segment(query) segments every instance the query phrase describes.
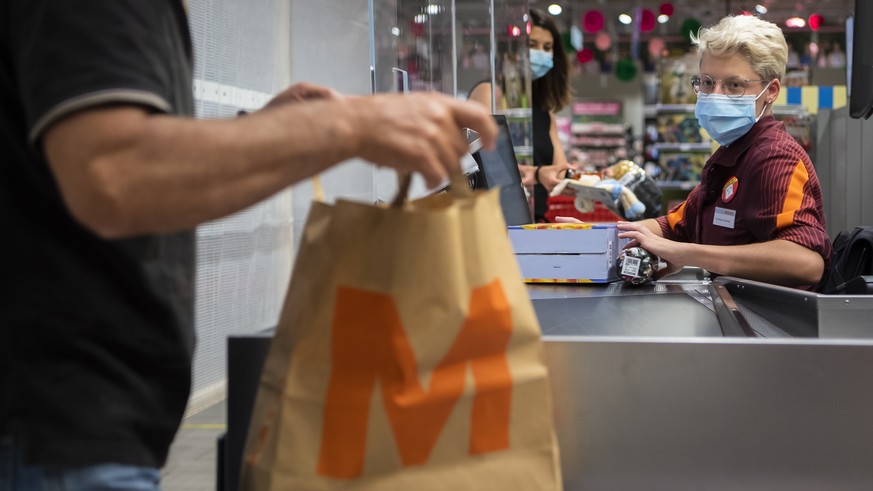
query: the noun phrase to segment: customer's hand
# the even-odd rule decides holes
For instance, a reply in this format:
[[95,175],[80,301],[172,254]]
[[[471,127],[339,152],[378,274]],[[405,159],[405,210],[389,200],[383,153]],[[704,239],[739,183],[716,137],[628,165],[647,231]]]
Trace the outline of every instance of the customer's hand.
[[491,115],[479,104],[457,100],[446,95],[435,93],[413,93],[409,94],[390,94],[365,97],[348,97],[347,101],[354,106],[353,116],[349,123],[353,125],[352,131],[358,135],[355,154],[374,163],[406,171],[420,172],[429,186],[436,186],[452,172],[460,171],[460,158],[467,153],[468,143],[462,128],[469,128],[478,132],[485,148],[494,149],[497,133],[497,127]]
[[264,108],[271,108],[290,103],[296,103],[315,100],[334,99],[338,99],[343,96],[331,88],[303,82],[291,86],[275,96]]

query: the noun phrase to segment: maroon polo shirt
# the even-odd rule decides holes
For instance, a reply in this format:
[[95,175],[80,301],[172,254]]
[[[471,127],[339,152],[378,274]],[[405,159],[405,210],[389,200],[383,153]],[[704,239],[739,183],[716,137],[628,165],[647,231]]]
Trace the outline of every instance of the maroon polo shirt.
[[657,220],[665,237],[671,240],[711,245],[740,245],[782,239],[797,243],[820,254],[828,263],[831,252],[831,243],[825,227],[820,184],[808,155],[798,143],[785,131],[783,123],[769,115],[760,119],[751,130],[729,146],[722,146],[709,158],[702,171],[700,184],[692,190],[685,201]]

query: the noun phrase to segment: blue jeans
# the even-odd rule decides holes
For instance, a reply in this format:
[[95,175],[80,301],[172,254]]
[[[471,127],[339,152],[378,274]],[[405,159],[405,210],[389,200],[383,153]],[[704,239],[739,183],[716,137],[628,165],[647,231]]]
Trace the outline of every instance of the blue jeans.
[[141,491],[160,491],[160,474],[159,469],[110,463],[83,467],[58,467],[28,466],[24,464],[20,449],[16,447],[11,439],[0,439],[0,491],[103,491],[118,490]]

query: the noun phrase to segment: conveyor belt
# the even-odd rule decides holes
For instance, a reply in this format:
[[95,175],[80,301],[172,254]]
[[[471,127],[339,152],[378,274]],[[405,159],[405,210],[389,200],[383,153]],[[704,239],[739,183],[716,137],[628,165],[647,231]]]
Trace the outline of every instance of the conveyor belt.
[[705,272],[696,268],[689,268],[678,275],[672,276],[667,280],[638,286],[617,282],[606,285],[529,285],[528,289],[544,335],[675,337],[722,337],[723,333],[713,307]]
[[782,338],[873,338],[873,295],[824,295],[737,278],[721,277],[711,282],[696,277],[693,271],[681,279],[638,286],[618,282],[606,285],[530,285],[528,289],[544,335],[650,337],[717,337],[726,336]]
[[769,338],[782,337],[807,338],[864,338],[868,339],[873,338],[873,295],[825,295],[747,280],[729,277],[720,277],[713,282],[713,286],[723,288],[735,303],[744,320],[758,335]]
[[627,336],[658,337],[721,337],[722,333],[717,317],[712,311],[686,293],[670,293],[666,294],[638,294],[630,296],[597,296],[582,298],[537,299],[532,301],[544,335]]

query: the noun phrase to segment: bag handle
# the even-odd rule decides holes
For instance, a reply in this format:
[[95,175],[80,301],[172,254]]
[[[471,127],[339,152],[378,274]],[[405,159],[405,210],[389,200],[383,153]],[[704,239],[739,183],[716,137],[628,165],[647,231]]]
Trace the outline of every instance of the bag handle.
[[[473,191],[468,184],[467,179],[462,171],[459,169],[450,173],[450,182],[446,191],[455,198],[468,198],[473,195]],[[399,182],[397,195],[391,203],[391,208],[401,208],[408,200],[408,193],[410,188],[412,176],[411,172],[400,172]]]
[[400,208],[407,202],[409,189],[411,184],[411,172],[399,172],[399,182],[397,194],[390,204],[390,208]]
[[311,180],[313,191],[313,199],[320,202],[325,202],[325,191],[321,180],[320,175],[316,175],[311,178]]

